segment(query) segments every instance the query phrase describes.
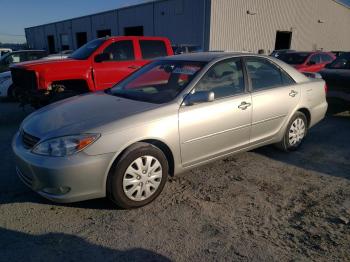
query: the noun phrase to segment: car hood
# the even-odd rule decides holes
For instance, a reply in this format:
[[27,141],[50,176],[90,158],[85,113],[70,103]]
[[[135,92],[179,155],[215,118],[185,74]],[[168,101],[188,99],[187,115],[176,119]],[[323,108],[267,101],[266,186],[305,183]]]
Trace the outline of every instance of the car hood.
[[110,95],[101,92],[99,93],[77,96],[47,106],[29,115],[22,123],[21,128],[26,132],[41,139],[74,134],[87,133],[92,131],[102,133],[109,131],[102,127],[139,113],[154,109],[161,105],[131,100]]
[[34,69],[41,68],[39,67],[54,69],[52,68],[59,67],[65,67],[73,65],[78,65],[82,63],[82,61],[73,59],[66,58],[64,59],[42,59],[31,61],[23,62],[14,64],[9,67],[13,68],[17,68]]

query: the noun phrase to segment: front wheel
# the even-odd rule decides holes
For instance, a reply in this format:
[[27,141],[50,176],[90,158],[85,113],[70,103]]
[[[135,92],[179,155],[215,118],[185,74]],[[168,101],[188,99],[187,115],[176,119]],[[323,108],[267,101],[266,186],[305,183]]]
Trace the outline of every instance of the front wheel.
[[276,145],[281,149],[285,151],[294,151],[298,149],[301,145],[303,140],[305,137],[307,133],[307,125],[308,127],[306,116],[301,112],[296,112],[290,121],[288,125],[284,136],[281,142],[280,142]]
[[168,174],[168,163],[166,158],[162,151],[153,145],[145,143],[138,143],[131,147],[123,154],[118,162],[111,171],[108,180],[108,197],[119,206],[126,209],[140,207],[146,205],[159,196],[165,185]]

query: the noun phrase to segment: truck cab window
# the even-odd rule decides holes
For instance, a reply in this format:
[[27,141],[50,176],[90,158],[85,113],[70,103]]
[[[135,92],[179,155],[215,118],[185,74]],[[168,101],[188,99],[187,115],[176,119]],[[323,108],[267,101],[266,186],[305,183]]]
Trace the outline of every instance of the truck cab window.
[[110,61],[124,61],[133,60],[135,59],[133,43],[131,40],[127,40],[123,41],[118,41],[111,44],[106,48],[104,49],[103,53],[107,53],[110,54]]

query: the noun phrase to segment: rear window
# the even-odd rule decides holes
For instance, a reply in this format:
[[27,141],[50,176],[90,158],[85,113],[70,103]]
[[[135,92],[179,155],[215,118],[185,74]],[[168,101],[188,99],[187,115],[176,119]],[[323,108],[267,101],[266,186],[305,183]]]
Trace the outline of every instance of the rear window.
[[166,46],[164,42],[159,40],[141,40],[140,43],[140,45],[142,56],[145,59],[151,59],[159,57],[167,56],[167,51]]
[[281,55],[277,58],[279,59],[285,62],[285,63],[294,65],[303,64],[306,60],[310,54],[308,53],[286,53],[282,54],[279,54]]

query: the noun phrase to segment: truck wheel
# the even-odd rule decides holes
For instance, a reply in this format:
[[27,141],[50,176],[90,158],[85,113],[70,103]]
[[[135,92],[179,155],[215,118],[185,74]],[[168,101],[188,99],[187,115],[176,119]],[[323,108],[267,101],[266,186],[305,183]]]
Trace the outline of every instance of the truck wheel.
[[306,117],[303,113],[298,111],[294,115],[290,121],[286,129],[285,134],[282,140],[276,146],[286,152],[290,151],[294,151],[298,149],[301,145],[307,133],[307,129],[308,125]]
[[7,97],[9,101],[16,101],[17,99],[15,92],[15,89],[13,85],[11,85],[8,89],[7,93]]
[[52,97],[49,102],[52,103],[69,98],[74,96],[79,95],[79,93],[75,91],[65,91],[63,92],[55,93]]
[[141,207],[151,202],[159,196],[165,185],[169,171],[167,159],[161,150],[151,144],[145,143],[137,143],[125,151],[120,159],[112,169],[108,178],[107,186],[108,190],[107,194],[112,201],[116,203],[119,207],[127,209]]

